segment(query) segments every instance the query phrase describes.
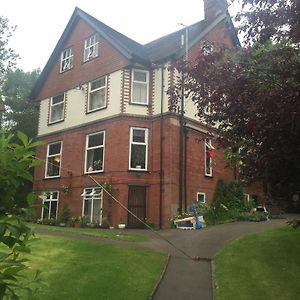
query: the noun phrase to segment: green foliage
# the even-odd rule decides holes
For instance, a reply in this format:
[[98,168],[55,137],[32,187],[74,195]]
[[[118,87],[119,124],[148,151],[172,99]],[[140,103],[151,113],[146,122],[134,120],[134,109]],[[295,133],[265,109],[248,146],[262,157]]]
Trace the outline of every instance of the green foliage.
[[7,71],[11,70],[15,65],[16,64],[16,60],[18,56],[9,46],[8,43],[9,43],[9,39],[12,35],[15,29],[15,27],[10,25],[8,19],[1,16],[0,17],[0,87],[2,86],[3,82],[3,77]]
[[101,223],[100,228],[105,229],[109,229],[110,225],[109,221],[105,218],[103,218]]
[[[2,215],[0,222],[0,244],[5,245],[10,251],[0,252],[0,299],[12,299],[17,300],[26,295],[30,296],[34,291],[30,284],[39,283],[39,272],[37,272],[31,282],[25,282],[21,280],[23,272],[28,268],[26,264],[27,260],[21,258],[21,254],[30,253],[29,243],[33,241],[32,236],[31,228],[22,223],[19,218],[7,217],[2,217],[10,213],[21,214],[26,216],[30,213],[30,209],[17,209],[18,200],[16,196],[17,190],[23,185],[25,181],[32,181],[32,176],[29,170],[41,162],[34,157],[34,148],[41,143],[34,142],[23,133],[19,132],[15,136],[4,131],[0,131],[0,216]],[[29,193],[26,199],[30,207],[36,199],[34,193]]]
[[257,211],[253,211],[249,216],[249,221],[256,222],[267,221],[268,219],[268,214],[267,212]]
[[65,224],[69,223],[71,216],[71,212],[67,204],[65,203],[64,203],[62,211],[60,218],[60,222]]
[[4,98],[4,102],[6,110],[3,114],[3,128],[12,133],[15,133],[20,130],[27,134],[31,138],[36,137],[37,131],[38,115],[38,111],[36,107],[34,102],[29,100],[29,96],[33,86],[38,78],[40,72],[39,70],[35,70],[31,72],[25,72],[19,69],[15,70],[16,71],[11,71],[6,74],[2,90]]
[[292,219],[294,220],[287,221],[287,224],[293,228],[294,229],[296,229],[300,227],[300,222],[299,218],[298,220],[296,219]]
[[225,182],[224,180],[220,179],[217,183],[213,199],[213,204],[218,205],[220,206],[221,204],[225,205],[228,209],[237,209],[243,211],[245,210],[245,204],[244,195],[242,187],[239,183],[235,182]]
[[216,188],[211,206],[208,208],[204,205],[196,210],[200,213],[202,209],[202,214],[207,224],[215,224],[233,221],[242,220],[249,220],[250,216],[250,211],[253,207],[253,201],[249,201],[245,200],[243,191],[242,187],[239,183],[235,182],[226,182],[221,179],[217,183]]
[[37,291],[40,281],[39,271],[37,271],[32,280],[20,280],[23,276],[24,271],[29,268],[27,264],[28,260],[21,257],[21,254],[32,252],[28,244],[35,240],[30,227],[24,224],[19,218],[11,217],[2,217],[0,220],[0,243],[8,248],[8,251],[0,251],[0,299],[13,299],[15,300],[23,298],[24,296],[31,297],[33,293]]
[[[15,136],[4,131],[0,131],[0,203],[0,213],[11,212],[18,202],[16,198],[16,193],[19,187],[23,186],[25,181],[32,181],[33,178],[30,170],[41,162],[34,157],[34,148],[42,143],[40,142],[35,142],[20,131]],[[14,137],[18,143],[12,141]]]

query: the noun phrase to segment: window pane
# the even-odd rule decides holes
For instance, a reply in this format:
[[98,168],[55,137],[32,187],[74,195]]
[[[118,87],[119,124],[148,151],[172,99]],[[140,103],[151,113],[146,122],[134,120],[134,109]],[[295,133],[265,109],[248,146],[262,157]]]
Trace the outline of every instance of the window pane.
[[98,133],[100,134],[94,134],[89,136],[88,147],[93,147],[103,145],[103,133]]
[[60,156],[53,156],[48,158],[47,171],[47,176],[58,176],[60,172]]
[[101,206],[101,204],[100,199],[94,199],[93,204],[94,204],[93,211],[93,222],[98,223],[100,222]]
[[89,110],[93,110],[99,108],[101,108],[105,106],[105,89],[102,89],[95,92],[90,93],[89,106]]
[[49,145],[49,155],[53,155],[58,154],[60,153],[61,145],[61,143],[57,143]]
[[58,197],[58,192],[51,192],[52,196],[52,199],[56,199],[57,201]]
[[86,168],[87,168],[86,172],[99,171],[103,169],[103,149],[102,147],[100,148],[92,149],[87,151],[87,161]]
[[91,223],[91,206],[92,200],[89,200],[85,199],[84,202],[84,216],[88,217],[88,218]]
[[52,104],[56,104],[60,102],[64,101],[64,94],[60,94],[62,95],[59,95],[55,97],[52,98]]
[[57,203],[57,201],[51,201],[51,207],[50,214],[50,218],[55,219],[56,219]]
[[91,90],[94,90],[98,88],[106,86],[105,85],[105,77],[103,77],[96,81],[93,81],[91,84]]
[[138,83],[134,82],[133,85],[133,91],[132,100],[133,102],[147,104],[147,85],[142,83]]
[[130,167],[133,168],[141,169],[145,169],[146,155],[146,146],[144,145],[138,145],[132,144],[131,147],[131,162]]
[[199,202],[203,202],[204,203],[205,202],[205,198],[204,194],[198,194],[197,197],[197,201]]
[[148,82],[147,81],[147,73],[145,72],[134,71],[134,81]]
[[49,213],[49,211],[50,201],[46,201],[42,204],[44,205],[43,210],[43,217],[41,218],[45,219],[48,219]]
[[133,130],[133,142],[145,143],[145,132],[144,130],[134,129]]
[[53,122],[63,120],[64,116],[63,115],[63,110],[64,104],[62,103],[51,107],[51,117],[50,122]]

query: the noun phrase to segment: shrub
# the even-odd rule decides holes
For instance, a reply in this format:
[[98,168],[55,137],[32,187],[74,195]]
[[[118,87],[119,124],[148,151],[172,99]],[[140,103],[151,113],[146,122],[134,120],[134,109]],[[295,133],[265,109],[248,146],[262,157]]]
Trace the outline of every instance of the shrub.
[[[34,290],[26,278],[20,279],[23,276],[22,271],[27,270],[26,260],[22,258],[22,253],[30,253],[29,243],[32,239],[33,234],[30,227],[23,223],[20,217],[11,217],[10,214],[20,215],[25,214],[28,218],[29,209],[23,209],[17,208],[17,200],[16,194],[19,188],[23,187],[25,182],[32,181],[31,169],[41,162],[34,157],[34,148],[42,143],[34,142],[23,133],[18,132],[16,136],[0,130],[0,192],[1,198],[0,209],[0,213],[5,216],[0,217],[0,241],[1,245],[8,247],[9,251],[1,252],[0,259],[0,299],[20,299],[25,296],[30,298]],[[26,199],[30,207],[36,199],[34,193],[29,193]],[[37,272],[35,277],[30,281],[37,283],[39,272]]]

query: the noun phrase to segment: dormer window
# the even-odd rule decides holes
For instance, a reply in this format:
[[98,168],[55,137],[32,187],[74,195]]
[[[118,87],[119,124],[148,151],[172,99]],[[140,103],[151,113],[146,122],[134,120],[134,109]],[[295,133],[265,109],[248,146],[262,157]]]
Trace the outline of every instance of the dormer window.
[[63,50],[61,54],[61,59],[60,72],[64,72],[72,68],[73,66],[73,55],[72,48],[68,48],[64,50]]
[[97,40],[96,35],[94,35],[85,40],[84,51],[84,62],[89,61],[89,60],[98,56],[98,44],[99,44]]
[[144,70],[138,70],[136,69],[132,71],[132,92],[131,103],[135,104],[148,105],[148,101],[149,83],[149,72]]

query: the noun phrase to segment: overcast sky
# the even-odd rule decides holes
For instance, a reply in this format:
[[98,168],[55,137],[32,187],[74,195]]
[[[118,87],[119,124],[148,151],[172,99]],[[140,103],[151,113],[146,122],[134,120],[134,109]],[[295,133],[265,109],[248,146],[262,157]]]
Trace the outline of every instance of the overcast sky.
[[[80,8],[116,30],[142,44],[146,43],[167,34],[180,29],[179,23],[190,25],[204,18],[202,0],[153,0],[149,1],[137,0],[110,0],[106,1],[96,0],[52,0],[48,1],[38,0],[0,0],[0,15],[9,19],[10,25],[17,25],[17,28],[10,40],[10,45],[21,57],[17,66],[27,72],[39,67],[42,69],[45,65],[70,18],[76,6]],[[236,9],[230,8],[231,15],[235,13]]]

